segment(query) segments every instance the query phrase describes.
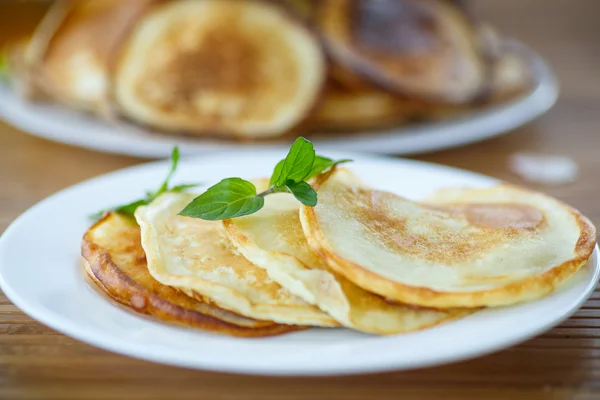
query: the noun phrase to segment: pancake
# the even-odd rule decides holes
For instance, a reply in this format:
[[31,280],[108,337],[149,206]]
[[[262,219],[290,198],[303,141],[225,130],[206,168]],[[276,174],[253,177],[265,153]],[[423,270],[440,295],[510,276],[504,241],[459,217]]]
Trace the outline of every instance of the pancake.
[[480,190],[445,192],[430,200],[432,204],[422,205],[390,193],[371,189],[347,170],[339,169],[318,177],[314,185],[319,201],[316,207],[301,207],[301,219],[304,231],[312,248],[323,257],[331,268],[364,289],[396,301],[428,307],[444,308],[459,307],[502,306],[538,299],[553,292],[556,287],[574,274],[588,259],[595,245],[595,227],[575,209],[545,195],[505,185]]
[[30,75],[42,60],[48,48],[50,42],[65,19],[71,6],[68,2],[60,2],[53,2],[46,11],[43,17],[34,30],[30,38],[28,38],[28,44],[25,50],[24,57],[24,69]]
[[488,74],[488,65],[477,38],[476,28],[463,11],[450,2],[442,0],[330,0],[323,3],[319,26],[327,49],[333,61],[388,91],[425,100],[454,104],[468,103],[477,97],[484,89]]
[[481,46],[489,61],[491,66],[490,77],[486,89],[482,95],[480,100],[487,104],[505,102],[510,100],[532,89],[535,81],[535,74],[533,70],[533,62],[530,55],[522,48],[518,44],[512,43],[505,38],[495,27],[488,23],[479,22],[478,35]]
[[490,87],[489,98],[485,99],[489,102],[494,103],[504,102],[516,98],[531,89],[534,83],[534,73],[532,69],[530,58],[516,50],[504,48],[501,54],[493,65],[493,72]]
[[[482,105],[469,104],[455,105],[430,102],[415,98],[391,94],[364,82],[359,86],[357,80],[352,88],[330,81],[326,86],[321,100],[317,108],[310,117],[307,124],[314,130],[339,131],[356,131],[368,129],[381,129],[402,126],[423,121],[434,121],[445,120],[465,115]],[[498,85],[490,89],[489,100],[493,96],[497,97],[500,93],[496,91],[496,87],[506,93],[507,86]]]
[[221,307],[251,318],[271,320],[281,323],[300,325],[333,326],[339,325],[330,316],[292,294],[270,279],[264,270],[254,265],[237,252],[227,237],[220,221],[210,221],[176,215],[196,196],[183,193],[167,193],[160,196],[148,206],[138,208],[135,215],[141,229],[142,244],[147,256],[148,268],[153,277],[163,284],[175,287],[196,298],[209,301]]
[[216,333],[244,337],[260,337],[276,335],[300,329],[290,325],[282,325],[269,321],[261,321],[244,317],[190,297],[175,289],[161,284],[152,278],[147,269],[146,258],[141,244],[140,231],[134,219],[114,213],[109,213],[91,227],[84,235],[82,246],[82,254],[85,260],[84,265],[87,276],[101,292],[134,312],[149,315],[165,322],[197,328]]
[[312,23],[318,10],[319,2],[312,0],[278,0],[285,6],[293,13],[300,18],[302,18],[305,22]]
[[[380,334],[395,334],[413,331],[433,326],[465,314],[464,310],[441,311],[430,309],[421,309],[405,305],[388,302],[384,298],[368,292],[333,271],[310,248],[305,238],[299,218],[299,203],[292,195],[279,193],[267,196],[265,200],[265,206],[255,214],[223,221],[226,231],[236,247],[247,259],[266,270],[270,278],[311,304],[315,304],[346,327],[369,333]],[[259,191],[265,190],[269,183],[267,179],[253,182]]]
[[26,37],[18,40],[12,41],[4,45],[2,52],[5,62],[4,76],[0,76],[0,79],[6,79],[11,86],[11,89],[15,91],[22,98],[33,101],[46,100],[47,98],[44,92],[40,90],[40,86],[36,81],[35,75],[30,73],[26,58],[26,53],[30,43],[30,38]]
[[[123,2],[119,0],[76,0],[56,3],[54,14],[58,14],[62,10],[62,18],[52,33],[46,40],[41,40],[43,50],[38,50],[38,59],[34,73],[40,75],[39,81],[48,95],[60,102],[67,104],[70,108],[90,111],[107,116],[111,115],[110,96],[110,71],[114,56],[129,30],[136,21],[154,0],[136,0]],[[42,31],[39,35],[43,38]]]
[[343,131],[351,131],[371,128],[375,129],[404,124],[410,119],[412,112],[411,105],[381,90],[371,88],[351,89],[345,88],[330,81],[326,86],[318,106],[308,119],[307,126],[314,130]]
[[233,0],[185,0],[159,4],[139,22],[124,46],[115,71],[115,98],[122,113],[134,121],[166,131],[201,136],[227,136],[241,138],[261,138],[281,136],[302,122],[312,109],[320,93],[326,70],[325,58],[317,38],[300,21],[281,5],[263,1]]

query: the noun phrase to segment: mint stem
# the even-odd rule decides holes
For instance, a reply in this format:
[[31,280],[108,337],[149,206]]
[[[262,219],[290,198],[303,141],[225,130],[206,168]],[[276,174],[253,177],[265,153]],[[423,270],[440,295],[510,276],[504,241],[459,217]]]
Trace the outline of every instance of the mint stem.
[[270,188],[256,195],[259,197],[264,197],[267,195],[275,193],[280,193],[284,192],[287,193],[288,191],[287,187],[285,186],[271,186]]

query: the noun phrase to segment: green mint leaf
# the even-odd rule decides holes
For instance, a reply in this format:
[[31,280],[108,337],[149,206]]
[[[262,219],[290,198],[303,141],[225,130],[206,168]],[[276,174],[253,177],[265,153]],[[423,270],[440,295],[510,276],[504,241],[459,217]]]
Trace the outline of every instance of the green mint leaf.
[[89,215],[89,218],[93,221],[97,221],[103,216],[105,212],[117,212],[124,215],[133,216],[137,208],[141,206],[149,204],[149,201],[146,199],[142,199],[131,203],[119,206],[114,207],[104,210],[102,210],[96,213]]
[[311,171],[305,179],[307,180],[311,178],[320,174],[326,170],[335,166],[343,163],[352,162],[353,160],[348,159],[344,159],[335,161],[326,157],[316,156]]
[[269,186],[274,186],[281,175],[281,173],[285,160],[286,159],[281,159],[276,165],[273,172],[271,177]]
[[254,213],[262,208],[264,204],[264,198],[257,195],[256,188],[252,183],[240,178],[227,178],[207,189],[204,193],[197,197],[180,212],[180,215],[207,220],[219,220],[238,217]]
[[172,151],[171,156],[171,164],[169,172],[164,182],[164,185],[167,186],[176,171],[179,162],[180,156],[180,154],[178,146],[175,146]]
[[296,182],[302,181],[311,172],[315,157],[315,151],[311,142],[300,136],[291,147],[280,170],[274,172],[279,172],[273,179],[276,186],[284,186],[288,180],[292,180]]
[[309,206],[313,207],[317,205],[317,192],[307,183],[303,181],[299,182],[295,182],[290,180],[286,185],[289,190],[294,196],[298,200],[303,204]]
[[150,201],[155,199],[160,195],[168,191],[169,184],[172,177],[176,171],[178,164],[180,156],[179,150],[177,146],[175,146],[172,151],[170,159],[171,163],[169,171],[165,179],[160,187],[154,192],[147,194]]
[[126,215],[133,216],[136,210],[140,206],[147,205],[149,204],[160,195],[166,192],[182,192],[190,188],[198,186],[197,184],[182,184],[169,188],[169,184],[177,168],[180,156],[178,147],[176,145],[172,151],[170,159],[171,161],[170,168],[167,176],[159,188],[155,191],[146,191],[145,198],[123,205],[104,210],[89,216],[94,221],[100,219],[105,212],[112,211]]
[[104,209],[93,214],[91,214],[87,217],[91,220],[95,222],[95,221],[99,220],[103,216],[106,211]]
[[143,199],[124,205],[115,208],[114,211],[118,212],[118,213],[126,215],[133,216],[135,212],[138,207],[143,206],[149,204],[150,201],[147,199]]
[[200,186],[200,184],[181,184],[172,187],[167,191],[172,192],[173,192],[177,193],[185,191],[192,188]]

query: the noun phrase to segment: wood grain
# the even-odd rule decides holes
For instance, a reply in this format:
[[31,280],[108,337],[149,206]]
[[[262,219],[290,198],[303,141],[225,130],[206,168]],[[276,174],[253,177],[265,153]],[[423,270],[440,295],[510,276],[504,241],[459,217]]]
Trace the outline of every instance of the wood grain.
[[[457,399],[600,399],[600,291],[596,293],[574,316],[559,327],[516,347],[470,361],[416,371],[363,376],[314,379],[264,378],[202,372],[163,366],[108,353],[59,334],[30,319],[0,294],[0,398],[13,399],[261,399],[265,400],[298,399]],[[464,168],[522,184],[507,168],[508,157],[519,150],[567,155],[576,159],[581,169],[579,179],[571,185],[540,188],[577,207],[598,225],[600,221],[600,77],[597,72],[600,61],[599,29],[600,2],[593,0],[546,0],[510,1],[479,0],[471,2],[477,14],[490,20],[510,35],[521,39],[539,51],[555,68],[561,82],[561,97],[556,107],[537,121],[506,136],[457,149],[423,155],[419,159]],[[0,122],[0,233],[19,214],[49,194],[90,177],[146,161],[125,157],[92,152],[34,138]],[[7,38],[30,30],[44,7],[42,3],[0,2],[0,44]]]

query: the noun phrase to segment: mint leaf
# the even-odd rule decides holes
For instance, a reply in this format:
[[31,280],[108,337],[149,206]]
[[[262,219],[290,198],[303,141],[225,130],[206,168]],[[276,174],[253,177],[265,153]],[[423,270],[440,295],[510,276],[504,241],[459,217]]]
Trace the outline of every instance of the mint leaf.
[[298,200],[303,204],[309,206],[314,207],[317,203],[317,193],[308,183],[303,181],[299,182],[295,182],[290,180],[286,185],[289,190],[294,196]]
[[280,175],[285,161],[285,159],[281,159],[276,165],[274,169],[273,173],[271,177],[269,186],[274,186],[279,178]]
[[88,218],[92,220],[92,221],[96,221],[100,219],[104,214],[106,211],[107,210],[102,210],[95,213],[89,215]]
[[199,184],[180,184],[182,185],[177,185],[172,187],[167,191],[172,192],[173,192],[177,193],[185,191],[188,189],[200,186]]
[[284,186],[288,180],[292,180],[296,182],[302,181],[311,171],[315,157],[315,151],[311,142],[300,136],[291,147],[286,157],[282,166],[279,171],[274,171],[274,175],[271,179],[275,182],[275,186]]
[[276,164],[271,175],[269,187],[261,193],[257,193],[256,188],[252,183],[239,178],[227,178],[210,188],[204,193],[196,198],[181,211],[179,215],[210,220],[218,220],[237,217],[254,213],[264,207],[264,197],[276,193],[290,193],[304,205],[313,207],[317,205],[318,195],[306,180],[339,164],[353,161],[348,159],[336,160],[321,156],[316,156],[312,143],[303,137],[299,137],[292,145],[286,157]]
[[320,174],[326,170],[335,166],[343,163],[352,162],[353,160],[348,159],[344,159],[335,161],[329,158],[320,156],[316,156],[311,171],[305,179],[307,180],[311,178]]
[[168,190],[169,183],[177,168],[180,156],[179,150],[176,145],[172,150],[170,159],[171,161],[170,169],[165,179],[160,187],[156,191],[151,193],[147,193],[147,197],[151,200],[153,200]]
[[148,205],[155,199],[162,194],[166,192],[181,192],[193,187],[199,186],[196,184],[182,184],[169,188],[170,181],[175,173],[178,165],[180,154],[177,146],[173,148],[170,158],[171,162],[169,171],[165,179],[159,188],[154,191],[146,191],[144,198],[135,201],[127,204],[118,206],[90,215],[89,218],[95,221],[102,217],[105,212],[112,211],[126,215],[133,216],[136,210],[139,206]]
[[119,206],[114,207],[104,210],[102,210],[89,216],[89,218],[95,221],[99,219],[103,216],[105,212],[113,211],[125,215],[130,216],[134,216],[135,210],[140,206],[149,204],[149,200],[148,202],[147,199],[142,199],[131,203]]
[[179,162],[180,156],[180,154],[178,146],[175,146],[172,151],[171,156],[171,164],[169,172],[163,184],[164,187],[167,187],[176,171]]
[[264,204],[264,198],[257,195],[256,188],[252,183],[240,178],[227,178],[207,189],[204,193],[197,197],[182,210],[179,214],[183,216],[198,218],[206,220],[219,220],[238,217],[254,213],[262,208]]
[[[343,163],[351,162],[354,160],[346,159],[338,160],[336,161],[326,157],[316,155],[311,170],[307,176],[303,180],[305,181],[311,178],[320,174],[326,170]],[[270,186],[276,185],[276,179],[281,173],[285,159],[279,161],[275,168],[270,181]]]
[[116,209],[113,210],[119,213],[131,216],[135,216],[134,215],[135,212],[138,207],[143,206],[149,204],[149,201],[146,199],[142,199],[137,201],[124,205],[114,208]]

